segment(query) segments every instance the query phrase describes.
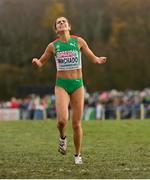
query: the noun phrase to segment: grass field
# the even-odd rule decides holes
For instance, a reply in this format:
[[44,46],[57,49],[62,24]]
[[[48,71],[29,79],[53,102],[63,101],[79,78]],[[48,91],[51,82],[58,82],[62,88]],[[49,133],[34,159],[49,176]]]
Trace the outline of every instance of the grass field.
[[111,120],[105,121],[83,121],[84,139],[82,152],[84,163],[83,165],[74,165],[73,156],[74,149],[72,141],[72,134],[71,123],[69,122],[67,131],[68,141],[68,154],[64,157],[57,152],[58,134],[56,127],[56,123],[54,120],[48,121],[21,121],[9,122],[0,121],[0,178],[16,178],[22,179],[27,178],[58,179],[87,179],[91,178],[93,179],[100,178],[98,179],[109,178],[142,178],[140,179],[150,178],[150,120],[129,120],[115,121]]

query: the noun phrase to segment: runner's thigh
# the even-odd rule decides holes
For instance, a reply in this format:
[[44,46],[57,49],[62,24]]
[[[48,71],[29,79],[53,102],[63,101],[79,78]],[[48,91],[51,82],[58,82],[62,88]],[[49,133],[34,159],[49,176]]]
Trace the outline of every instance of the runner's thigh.
[[68,107],[70,99],[68,94],[63,88],[59,87],[56,86],[55,88],[56,104],[57,119],[60,120],[67,120],[68,118]]
[[84,87],[82,87],[78,89],[72,94],[71,95],[70,102],[71,100],[72,113],[73,121],[76,120],[80,120],[82,117],[84,105]]

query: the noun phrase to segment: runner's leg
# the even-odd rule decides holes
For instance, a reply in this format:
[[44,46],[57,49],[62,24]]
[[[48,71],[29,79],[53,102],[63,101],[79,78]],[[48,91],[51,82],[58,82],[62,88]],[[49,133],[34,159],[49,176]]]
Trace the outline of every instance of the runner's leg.
[[83,134],[82,129],[81,122],[83,113],[84,101],[84,88],[82,85],[82,87],[78,89],[73,93],[72,93],[70,98],[72,110],[72,120],[73,132],[73,136],[75,148],[75,154],[78,155],[81,153],[81,147]]
[[66,137],[65,136],[65,131],[68,119],[68,107],[70,99],[68,94],[63,88],[59,87],[56,86],[55,88],[56,104],[57,121],[57,127],[59,131],[61,139],[62,138]]

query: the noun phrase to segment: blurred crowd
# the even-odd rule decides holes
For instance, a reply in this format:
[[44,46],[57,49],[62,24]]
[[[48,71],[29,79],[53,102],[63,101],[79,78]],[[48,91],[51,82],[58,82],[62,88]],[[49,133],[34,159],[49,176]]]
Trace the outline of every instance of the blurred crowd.
[[[127,90],[123,92],[122,91],[114,90],[107,91],[97,92],[90,94],[85,90],[85,103],[83,119],[86,120],[90,120],[95,119],[99,120],[106,119],[140,119],[141,117],[146,118],[150,118],[150,91],[149,87],[144,89],[140,91],[134,90]],[[55,119],[56,117],[55,100],[55,95],[46,95],[42,97],[38,96],[40,95],[31,94],[23,98],[17,98],[13,97],[9,100],[11,101],[3,102],[5,101],[0,101],[0,109],[19,109],[20,113],[20,119],[32,119],[30,120],[39,119]]]

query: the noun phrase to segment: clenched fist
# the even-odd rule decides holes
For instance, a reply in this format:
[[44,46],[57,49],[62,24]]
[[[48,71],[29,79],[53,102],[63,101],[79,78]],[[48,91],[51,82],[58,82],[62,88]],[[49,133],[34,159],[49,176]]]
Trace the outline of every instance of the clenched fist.
[[102,64],[106,63],[107,59],[107,57],[98,57],[95,63],[98,64]]
[[32,64],[38,67],[42,67],[42,63],[38,60],[40,59],[34,58],[33,57]]

